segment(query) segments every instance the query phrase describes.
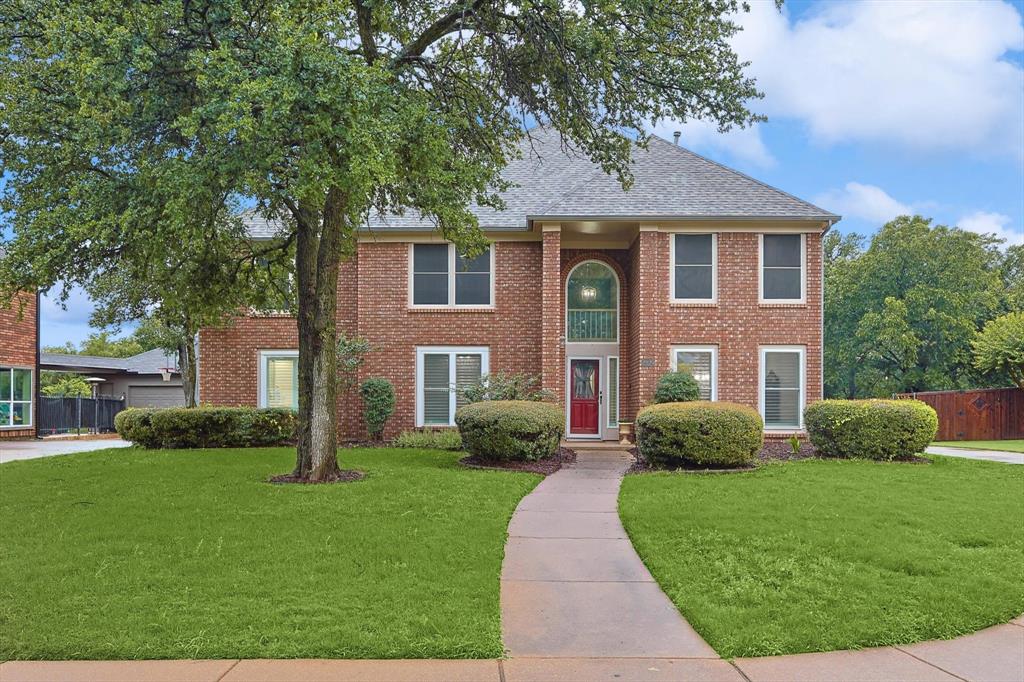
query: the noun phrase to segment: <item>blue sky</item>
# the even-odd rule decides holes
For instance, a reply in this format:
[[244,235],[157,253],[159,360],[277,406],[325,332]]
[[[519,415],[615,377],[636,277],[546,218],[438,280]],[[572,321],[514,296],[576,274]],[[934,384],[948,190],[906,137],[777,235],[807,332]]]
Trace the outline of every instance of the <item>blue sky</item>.
[[[933,217],[937,222],[999,235],[1012,243],[1024,243],[1024,0],[968,2],[896,1],[864,2],[795,0],[778,12],[770,0],[752,0],[750,13],[738,18],[744,28],[734,45],[767,96],[752,107],[770,118],[766,123],[722,135],[705,122],[662,122],[653,129],[670,141],[674,130],[682,130],[682,145],[844,216],[837,230],[868,234],[899,213],[914,212]],[[42,308],[42,344],[47,345],[81,341],[88,333],[89,301],[76,291],[65,310],[47,299]]]

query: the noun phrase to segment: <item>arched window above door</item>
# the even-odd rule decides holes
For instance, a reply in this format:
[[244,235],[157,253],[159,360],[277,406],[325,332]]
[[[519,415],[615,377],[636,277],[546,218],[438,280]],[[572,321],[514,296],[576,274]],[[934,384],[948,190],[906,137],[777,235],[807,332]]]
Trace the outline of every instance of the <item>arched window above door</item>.
[[570,272],[567,283],[567,323],[567,342],[617,342],[618,335],[619,283],[615,272],[606,264],[599,261],[587,261],[578,265]]

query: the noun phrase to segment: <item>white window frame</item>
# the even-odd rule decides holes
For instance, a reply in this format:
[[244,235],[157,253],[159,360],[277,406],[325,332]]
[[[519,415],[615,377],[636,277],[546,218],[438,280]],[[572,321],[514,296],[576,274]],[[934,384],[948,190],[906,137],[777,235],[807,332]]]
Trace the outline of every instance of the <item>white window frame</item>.
[[[464,354],[479,354],[481,358],[481,376],[489,375],[489,347],[483,346],[416,346],[415,389],[416,415],[415,420],[416,427],[421,428],[425,426],[424,411],[424,356],[428,354],[446,354],[450,355],[449,364],[450,404],[449,409],[450,419],[447,426],[455,426],[454,417],[456,408],[457,396],[455,389],[456,366],[455,355]],[[431,424],[430,427],[445,426],[441,424]]]
[[274,358],[298,358],[299,351],[295,349],[265,350],[260,349],[259,354],[258,383],[258,407],[263,408],[267,408],[267,360]]
[[[765,272],[764,261],[764,241],[765,233],[759,233],[758,238],[758,293],[759,303],[768,305],[775,304],[806,304],[806,284],[807,266],[806,243],[806,233],[799,233],[800,239],[800,297],[796,299],[764,299],[764,276]],[[791,236],[796,233],[769,233],[773,236]]]
[[[0,430],[20,430],[33,428],[35,423],[35,417],[36,373],[33,367],[29,366],[9,364],[0,367],[0,372],[11,372],[11,388],[12,392],[10,397],[0,398],[0,403],[5,403],[11,407],[10,417],[13,421],[14,407],[15,404],[29,404],[29,419],[28,423],[22,424],[0,424]],[[13,388],[14,382],[12,370],[25,370],[30,372],[31,386],[29,400],[25,401],[21,400],[13,401]]]
[[[706,233],[672,232],[670,236],[669,265],[669,298],[671,303],[692,304],[714,304],[718,302],[718,233]],[[676,239],[677,235],[698,236],[710,235],[712,239],[712,289],[710,298],[677,298],[675,294],[676,288],[675,283],[676,265],[675,261]]]
[[611,429],[615,429],[619,427],[619,422],[621,403],[621,384],[620,379],[621,369],[619,356],[615,355],[608,355],[605,360],[606,371],[605,372],[605,396],[611,396],[610,388],[612,377],[612,373],[610,369],[611,361],[615,359],[616,367],[615,377],[616,381],[616,404],[615,408],[616,422],[612,423],[610,417],[610,399],[605,408],[606,413],[605,418],[605,428]]
[[800,384],[798,393],[799,397],[798,410],[798,424],[794,426],[787,425],[770,427],[765,423],[765,432],[780,432],[785,433],[804,430],[804,420],[803,415],[806,403],[807,376],[806,369],[806,346],[800,345],[767,345],[759,347],[759,410],[763,421],[766,420],[765,407],[765,401],[766,389],[765,384],[766,354],[772,352],[796,352],[799,356]]
[[448,252],[448,304],[414,304],[414,253],[416,245],[438,245],[440,242],[422,241],[410,243],[408,247],[407,268],[407,282],[408,306],[415,309],[434,310],[468,309],[491,310],[495,308],[495,260],[495,243],[488,244],[488,250],[490,258],[489,273],[489,304],[456,304],[455,298],[457,250],[454,244],[447,242]]
[[678,358],[677,356],[679,352],[709,352],[711,356],[711,401],[718,401],[718,346],[714,345],[676,345],[671,347],[670,352],[670,365],[673,372],[678,371]]

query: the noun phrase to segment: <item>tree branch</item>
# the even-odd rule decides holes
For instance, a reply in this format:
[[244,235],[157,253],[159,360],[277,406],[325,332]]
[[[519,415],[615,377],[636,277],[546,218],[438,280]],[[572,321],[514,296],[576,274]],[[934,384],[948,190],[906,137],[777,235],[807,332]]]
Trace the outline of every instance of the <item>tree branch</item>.
[[423,33],[401,51],[395,58],[394,62],[398,64],[411,59],[420,57],[435,41],[446,35],[469,27],[467,19],[473,16],[480,8],[484,4],[484,0],[475,0],[468,9],[463,2],[463,6],[454,8],[425,29]]

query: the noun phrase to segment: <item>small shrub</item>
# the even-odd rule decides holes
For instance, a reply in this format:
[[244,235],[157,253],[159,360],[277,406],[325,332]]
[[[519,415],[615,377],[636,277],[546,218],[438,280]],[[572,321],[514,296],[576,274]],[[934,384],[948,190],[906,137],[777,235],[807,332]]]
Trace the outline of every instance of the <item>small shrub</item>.
[[499,372],[482,376],[478,382],[459,389],[459,397],[467,404],[490,400],[515,400],[538,401],[549,400],[553,398],[553,394],[549,390],[539,387],[540,380],[538,376],[522,374],[507,374]]
[[748,466],[754,462],[763,444],[763,422],[758,412],[746,406],[725,402],[694,401],[651,405],[641,410],[635,421],[637,444],[641,456],[654,465],[685,464],[713,467],[737,467]]
[[393,446],[400,448],[433,449],[456,451],[462,450],[462,440],[458,431],[454,429],[446,429],[442,430],[426,430],[404,431],[392,442]]
[[282,444],[294,439],[296,419],[295,413],[288,409],[276,408],[259,409],[248,407],[204,407],[200,408],[128,409],[115,416],[115,428],[121,437],[143,447],[168,449],[185,448],[257,447]]
[[938,426],[936,411],[922,401],[909,400],[821,400],[805,408],[805,422],[812,442],[822,456],[882,460],[907,459],[922,451],[934,439]]
[[368,378],[360,385],[360,394],[364,404],[364,419],[370,436],[375,440],[379,438],[387,421],[393,413],[396,401],[394,389],[390,382],[382,378]]
[[696,401],[700,399],[700,389],[698,384],[691,374],[685,371],[677,371],[663,374],[660,378],[657,385],[653,400],[654,404]]
[[470,454],[489,460],[509,460],[532,461],[551,456],[556,453],[564,431],[564,414],[558,406],[550,403],[533,401],[483,401],[464,406],[457,410],[455,418],[464,447]]

